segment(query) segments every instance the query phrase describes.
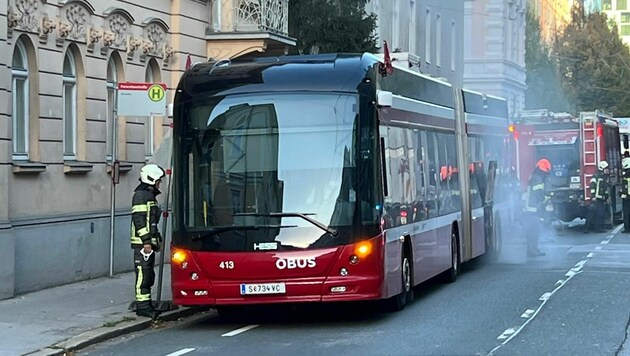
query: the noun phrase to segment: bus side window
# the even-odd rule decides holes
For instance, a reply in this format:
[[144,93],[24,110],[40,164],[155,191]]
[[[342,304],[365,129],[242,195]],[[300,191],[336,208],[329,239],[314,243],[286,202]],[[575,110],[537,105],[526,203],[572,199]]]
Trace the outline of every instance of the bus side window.
[[439,188],[438,184],[439,180],[439,165],[436,139],[437,133],[428,131],[424,134],[426,135],[427,151],[427,168],[428,182],[426,195],[425,208],[426,209],[428,218],[430,218],[438,216],[438,204]]
[[414,143],[412,130],[404,128],[394,127],[387,127],[380,130],[386,133],[386,137],[381,136],[384,143],[386,173],[387,193],[384,206],[385,212],[384,216],[385,222],[388,227],[404,225],[413,222],[413,202],[417,198],[415,171],[415,165],[412,161],[414,158]]
[[384,200],[383,205],[383,215],[382,217],[385,229],[395,227],[395,219],[393,215],[393,198],[394,194],[392,185],[391,162],[391,158],[392,150],[390,146],[390,139],[389,139],[391,128],[387,126],[380,126],[381,161],[383,180],[382,178]]
[[413,169],[415,181],[415,198],[412,203],[413,222],[424,220],[428,217],[426,205],[427,187],[428,185],[427,164],[426,139],[423,139],[423,133],[417,129],[412,129],[413,135],[412,134],[413,145],[415,149],[413,163]]

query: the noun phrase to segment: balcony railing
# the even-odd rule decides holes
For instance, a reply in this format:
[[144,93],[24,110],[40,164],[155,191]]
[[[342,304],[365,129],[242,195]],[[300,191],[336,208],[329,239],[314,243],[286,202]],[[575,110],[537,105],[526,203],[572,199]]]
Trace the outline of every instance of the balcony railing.
[[235,31],[263,31],[272,32],[284,35],[288,35],[288,12],[289,0],[233,0],[235,5]]

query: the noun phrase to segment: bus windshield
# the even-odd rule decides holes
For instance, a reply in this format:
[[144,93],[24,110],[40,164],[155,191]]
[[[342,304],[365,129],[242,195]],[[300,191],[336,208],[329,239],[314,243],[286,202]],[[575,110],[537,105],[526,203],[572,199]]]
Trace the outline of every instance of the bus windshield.
[[325,94],[275,93],[271,94],[237,95],[193,101],[184,111],[186,126],[182,134],[183,165],[181,194],[183,199],[184,227],[191,235],[199,249],[209,251],[255,251],[316,248],[348,243],[348,231],[353,223],[356,203],[355,180],[355,137],[357,114],[357,96],[348,94]]

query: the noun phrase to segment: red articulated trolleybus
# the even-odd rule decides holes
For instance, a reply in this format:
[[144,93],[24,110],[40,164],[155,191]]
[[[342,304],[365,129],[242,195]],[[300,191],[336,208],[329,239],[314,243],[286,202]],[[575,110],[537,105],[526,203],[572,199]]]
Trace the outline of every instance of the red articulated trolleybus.
[[392,309],[400,311],[413,296],[413,286],[438,275],[454,282],[461,263],[499,248],[498,230],[509,192],[509,181],[501,176],[509,173],[509,139],[506,101],[454,88],[448,84],[397,66],[393,71],[374,55],[329,54],[225,61],[197,64],[182,76],[174,101],[174,157],[173,184],[172,292],[174,303],[185,306],[208,305],[222,311],[222,307],[266,303],[327,302],[385,300]]

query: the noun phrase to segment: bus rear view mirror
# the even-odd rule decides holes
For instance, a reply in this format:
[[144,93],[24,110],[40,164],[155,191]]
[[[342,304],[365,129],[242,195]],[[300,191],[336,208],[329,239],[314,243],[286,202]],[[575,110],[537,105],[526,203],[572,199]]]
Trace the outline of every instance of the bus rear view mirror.
[[378,92],[377,90],[377,105],[381,107],[391,107],[393,102],[393,93],[388,91],[383,91],[379,90]]

